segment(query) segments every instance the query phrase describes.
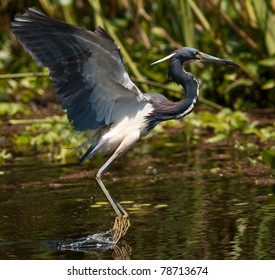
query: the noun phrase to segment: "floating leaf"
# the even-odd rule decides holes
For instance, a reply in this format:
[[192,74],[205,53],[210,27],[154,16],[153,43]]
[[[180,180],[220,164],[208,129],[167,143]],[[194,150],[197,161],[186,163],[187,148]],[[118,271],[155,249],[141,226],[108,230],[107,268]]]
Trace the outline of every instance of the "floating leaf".
[[129,211],[139,211],[140,209],[140,207],[130,207],[126,209]]
[[144,204],[139,204],[139,207],[149,207],[153,205],[150,203],[142,203]]
[[100,206],[106,205],[110,204],[109,203],[105,201],[100,201],[95,203],[97,204],[95,205],[102,205]]
[[153,206],[157,209],[165,208],[169,206],[166,204],[160,204]]
[[99,204],[98,204],[94,204],[89,206],[92,208],[99,208],[103,206]]
[[129,201],[125,200],[127,201],[120,201],[120,204],[124,205],[122,204],[126,205],[128,204],[132,204],[135,202],[130,200]]

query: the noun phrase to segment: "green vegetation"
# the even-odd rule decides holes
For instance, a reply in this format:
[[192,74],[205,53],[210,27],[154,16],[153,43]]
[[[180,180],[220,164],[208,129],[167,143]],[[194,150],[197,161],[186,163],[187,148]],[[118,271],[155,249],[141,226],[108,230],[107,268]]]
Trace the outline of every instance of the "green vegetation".
[[[18,152],[32,151],[42,153],[48,154],[49,158],[59,159],[63,159],[70,156],[79,145],[88,139],[83,137],[84,134],[78,134],[74,132],[72,126],[68,122],[65,115],[61,117],[60,116],[48,117],[42,120],[31,120],[31,124],[26,126],[22,132],[15,134],[12,140],[14,149]],[[14,121],[12,122],[15,124],[18,122]]]
[[[31,151],[54,155],[58,159],[63,159],[72,154],[72,148],[81,144],[85,137],[74,132],[52,98],[47,99],[46,96],[53,96],[52,86],[46,69],[39,67],[23,50],[10,30],[9,25],[16,13],[23,13],[22,8],[33,7],[53,17],[93,30],[96,25],[102,25],[120,46],[127,69],[134,80],[142,90],[159,92],[175,100],[182,97],[181,89],[167,78],[167,62],[150,68],[152,62],[170,53],[176,48],[185,45],[197,48],[207,53],[231,59],[240,64],[240,69],[236,69],[212,65],[191,65],[192,72],[201,80],[201,95],[200,104],[204,106],[196,113],[186,118],[183,133],[187,141],[196,142],[204,130],[212,134],[203,138],[209,144],[219,141],[234,141],[235,148],[247,151],[248,155],[253,151],[255,158],[262,160],[270,167],[274,168],[274,123],[270,121],[264,124],[250,120],[249,116],[253,115],[253,110],[261,108],[274,108],[275,102],[275,28],[274,1],[259,1],[255,0],[239,1],[214,0],[204,1],[186,0],[164,1],[97,0],[59,1],[39,0],[41,1],[1,1],[0,8],[1,21],[0,34],[0,116],[1,142],[0,161],[8,160],[19,154]],[[12,125],[17,129],[9,130]]]

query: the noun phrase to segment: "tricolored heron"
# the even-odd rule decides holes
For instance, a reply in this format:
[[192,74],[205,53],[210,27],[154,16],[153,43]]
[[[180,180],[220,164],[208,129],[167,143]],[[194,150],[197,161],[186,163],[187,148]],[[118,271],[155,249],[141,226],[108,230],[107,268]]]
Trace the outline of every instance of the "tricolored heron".
[[231,61],[211,56],[192,48],[186,47],[178,49],[171,54],[155,63],[170,59],[168,73],[172,80],[184,87],[185,98],[177,102],[172,102],[162,95],[154,93],[143,94],[129,77],[125,69],[119,48],[114,41],[102,27],[98,26],[94,32],[50,18],[34,9],[28,8],[27,14],[18,17],[11,23],[12,29],[25,49],[38,64],[49,68],[51,77],[57,96],[60,100],[63,108],[67,110],[67,115],[75,130],[80,131],[90,130],[94,131],[90,146],[80,160],[80,163],[97,154],[112,154],[109,158],[100,168],[96,174],[95,179],[115,211],[117,216],[114,226],[114,242],[118,241],[126,232],[130,225],[127,213],[119,203],[114,200],[105,187],[101,178],[112,162],[123,154],[137,142],[141,137],[146,135],[158,124],[163,121],[182,118],[193,110],[199,95],[199,84],[196,78],[184,69],[185,64],[194,61],[206,61],[231,65],[238,65]]

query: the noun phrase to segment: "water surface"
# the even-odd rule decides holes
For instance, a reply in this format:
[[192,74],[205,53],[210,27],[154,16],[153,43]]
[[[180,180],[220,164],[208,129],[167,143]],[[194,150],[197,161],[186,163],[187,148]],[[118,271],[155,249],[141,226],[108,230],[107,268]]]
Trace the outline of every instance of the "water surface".
[[95,207],[95,203],[107,201],[93,180],[94,173],[103,161],[102,158],[91,160],[83,165],[54,163],[34,157],[19,158],[1,166],[0,209],[0,259],[119,259],[123,258],[134,259],[275,259],[275,183],[270,171],[267,167],[249,165],[247,159],[229,146],[213,146],[189,149],[179,143],[171,147],[162,145],[154,147],[145,144],[137,147],[114,164],[104,178],[105,185],[118,201],[123,201],[130,214],[131,228],[117,247],[107,246],[69,250],[60,249],[59,245],[86,237],[90,235],[104,233],[111,229],[115,218],[112,208],[108,205],[99,205]]

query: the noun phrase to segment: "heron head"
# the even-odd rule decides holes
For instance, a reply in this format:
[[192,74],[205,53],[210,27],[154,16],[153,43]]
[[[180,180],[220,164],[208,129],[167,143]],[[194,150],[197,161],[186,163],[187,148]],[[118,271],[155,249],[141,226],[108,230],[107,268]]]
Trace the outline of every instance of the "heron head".
[[168,59],[172,58],[180,60],[181,64],[184,64],[189,63],[193,61],[211,62],[215,63],[226,64],[235,66],[239,65],[229,60],[216,57],[206,54],[196,49],[188,47],[183,47],[178,49],[169,55],[151,64],[152,65],[159,63]]

